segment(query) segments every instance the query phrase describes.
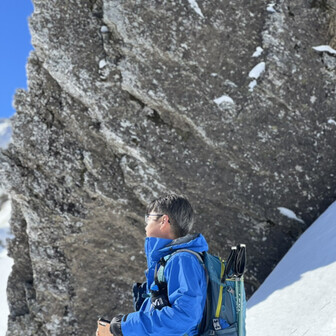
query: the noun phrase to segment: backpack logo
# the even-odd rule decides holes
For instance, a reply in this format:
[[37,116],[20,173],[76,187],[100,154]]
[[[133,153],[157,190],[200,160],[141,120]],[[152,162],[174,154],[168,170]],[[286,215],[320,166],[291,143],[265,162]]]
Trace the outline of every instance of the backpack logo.
[[216,331],[221,330],[222,328],[219,322],[219,319],[213,319],[213,326]]

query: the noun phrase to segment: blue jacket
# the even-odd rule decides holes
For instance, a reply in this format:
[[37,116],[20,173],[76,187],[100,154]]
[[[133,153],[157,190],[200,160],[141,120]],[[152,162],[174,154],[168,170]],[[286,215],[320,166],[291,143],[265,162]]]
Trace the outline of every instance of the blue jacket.
[[[167,282],[168,290],[168,296],[171,306],[166,306],[160,310],[152,308],[150,298],[146,299],[138,312],[128,314],[126,321],[122,321],[121,326],[122,332],[124,336],[139,336],[146,335],[154,336],[158,335],[173,336],[189,334],[189,336],[197,334],[197,327],[202,319],[206,298],[207,287],[205,271],[203,267],[196,256],[187,252],[181,252],[172,256],[167,263],[164,269],[164,276]],[[208,250],[207,242],[200,233],[199,235],[190,235],[174,240],[151,237],[146,238],[145,245],[145,251],[147,258],[147,264],[148,268],[146,272],[147,284],[147,292],[149,295],[149,289],[154,281],[154,273],[155,267],[161,258],[174,252],[175,250],[183,248],[192,250],[196,252],[203,252]]]

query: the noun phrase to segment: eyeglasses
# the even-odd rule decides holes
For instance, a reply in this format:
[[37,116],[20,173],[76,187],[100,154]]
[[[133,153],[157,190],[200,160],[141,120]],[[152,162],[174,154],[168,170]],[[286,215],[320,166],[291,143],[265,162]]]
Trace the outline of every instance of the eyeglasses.
[[164,215],[165,214],[146,214],[145,217],[145,221],[147,224],[150,216],[156,217],[154,216],[159,217],[160,217]]

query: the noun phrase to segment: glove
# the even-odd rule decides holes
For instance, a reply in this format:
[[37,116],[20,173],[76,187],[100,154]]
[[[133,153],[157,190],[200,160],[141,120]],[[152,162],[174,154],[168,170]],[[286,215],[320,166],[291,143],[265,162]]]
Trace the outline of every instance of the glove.
[[124,315],[120,314],[115,317],[114,317],[110,323],[110,332],[115,336],[123,336],[121,328],[121,322],[126,320],[127,316],[128,315]]
[[170,302],[169,301],[167,291],[168,293],[167,287],[167,283],[160,282],[156,282],[158,283],[152,285],[150,289],[151,297],[151,308],[161,310],[162,308],[167,306],[171,306]]
[[143,282],[145,283],[134,283],[133,286],[132,290],[133,292],[133,303],[134,309],[135,311],[139,311],[143,302],[149,295],[148,296],[146,292],[147,286],[147,282]]

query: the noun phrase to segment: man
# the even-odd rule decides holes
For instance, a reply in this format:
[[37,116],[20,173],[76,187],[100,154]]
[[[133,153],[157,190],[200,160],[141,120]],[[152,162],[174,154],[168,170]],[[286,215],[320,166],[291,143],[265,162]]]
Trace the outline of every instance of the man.
[[[143,288],[146,293],[141,293],[140,297],[147,296],[137,311],[124,316],[120,315],[112,319],[109,332],[115,336],[168,335],[186,335],[190,336],[198,334],[198,326],[202,319],[206,299],[207,285],[205,271],[196,254],[187,251],[171,254],[180,249],[187,249],[199,253],[209,250],[204,237],[200,234],[190,235],[194,220],[193,208],[185,197],[172,194],[153,200],[148,206],[145,218],[146,222],[146,231],[145,250],[148,268],[146,272],[147,284],[139,287],[138,289]],[[155,275],[164,257],[167,261],[163,270],[163,275],[166,282],[166,288],[163,295],[161,290],[158,291]]]

